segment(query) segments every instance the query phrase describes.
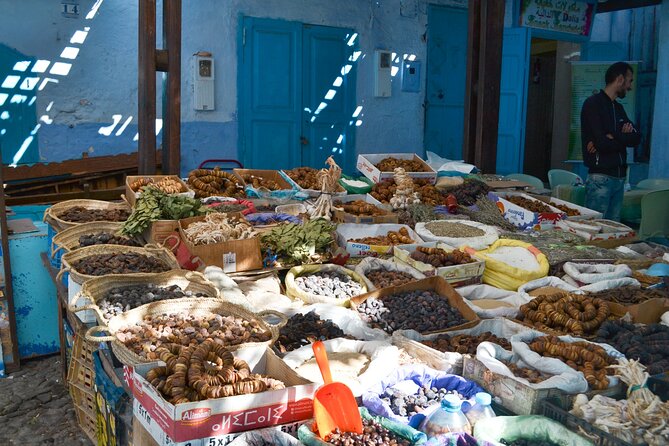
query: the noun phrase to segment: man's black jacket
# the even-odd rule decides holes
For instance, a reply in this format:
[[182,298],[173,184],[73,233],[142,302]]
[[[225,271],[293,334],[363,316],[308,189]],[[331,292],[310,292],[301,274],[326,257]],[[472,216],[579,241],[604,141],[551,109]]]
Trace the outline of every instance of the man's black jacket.
[[[591,96],[584,102],[581,113],[581,128],[582,150],[584,163],[589,169],[589,173],[599,173],[617,177],[626,177],[626,147],[634,147],[640,144],[641,134],[635,129],[630,133],[623,133],[622,128],[625,123],[631,122],[626,114],[622,105],[617,101],[612,101],[603,90]],[[591,153],[587,152],[587,145],[591,140],[594,144],[597,153]],[[606,135],[612,135],[612,139]]]

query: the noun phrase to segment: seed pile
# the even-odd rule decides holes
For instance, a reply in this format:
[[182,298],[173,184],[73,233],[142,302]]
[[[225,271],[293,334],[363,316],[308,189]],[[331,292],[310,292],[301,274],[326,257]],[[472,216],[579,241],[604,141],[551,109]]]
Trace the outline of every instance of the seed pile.
[[369,446],[373,445],[396,446],[409,446],[412,444],[410,441],[398,436],[374,420],[368,419],[363,419],[363,433],[359,434],[348,432],[341,432],[338,428],[332,433],[326,437],[326,442],[336,446]]
[[422,340],[421,342],[427,346],[443,352],[455,352],[465,354],[475,355],[478,345],[483,342],[491,342],[501,346],[507,350],[511,351],[511,344],[507,339],[501,338],[490,332],[485,332],[479,335],[469,335],[463,334],[452,336],[445,334],[434,338],[430,340]]
[[474,262],[474,261],[469,254],[463,251],[456,249],[450,252],[448,252],[440,248],[417,247],[415,251],[411,255],[412,259],[431,265],[435,268],[465,264]]
[[438,237],[452,237],[456,238],[477,237],[485,235],[485,231],[482,230],[473,226],[457,222],[439,221],[433,221],[425,224],[425,228],[434,235]]
[[579,336],[594,334],[611,313],[608,303],[598,298],[594,299],[583,295],[572,295],[556,294],[547,296],[543,295],[538,296],[528,303],[521,306],[520,311],[526,321],[531,323],[540,330],[553,330],[563,333]]
[[190,172],[188,179],[188,183],[195,192],[196,198],[203,198],[211,196],[224,196],[242,198],[246,196],[241,181],[233,174],[223,171],[218,168],[212,170],[204,169],[197,169]]
[[500,361],[506,365],[513,374],[517,377],[523,378],[532,383],[536,384],[544,381],[547,379],[552,377],[553,375],[546,374],[537,370],[528,368],[520,367],[515,364],[515,363],[507,361]]
[[451,307],[447,299],[430,290],[426,291],[415,290],[395,294],[384,297],[383,300],[375,299],[368,299],[357,307],[357,311],[361,314],[362,318],[374,328],[380,328],[389,333],[403,329],[412,329],[421,333],[442,330],[463,324],[467,322],[457,308]]
[[58,215],[59,219],[70,222],[82,223],[98,221],[104,221],[119,222],[124,221],[130,216],[130,211],[126,209],[90,209],[80,206],[75,206]]
[[174,285],[163,287],[153,284],[142,284],[111,289],[98,304],[105,318],[110,319],[114,316],[118,315],[137,307],[151,302],[181,298],[194,297],[205,297],[204,293],[194,293],[191,291],[183,291],[178,285]]
[[116,245],[133,246],[137,247],[142,246],[136,241],[131,239],[106,232],[102,232],[98,233],[81,235],[79,239],[79,247],[84,247],[88,246],[109,244]]
[[430,171],[421,161],[413,159],[409,160],[402,159],[398,159],[393,157],[386,157],[376,164],[376,166],[380,171],[385,172],[394,172],[395,168],[401,167],[407,172],[428,172]]
[[258,189],[262,188],[272,190],[270,191],[275,191],[283,189],[276,181],[247,173],[241,175],[242,179],[244,180],[247,185],[251,185],[253,188]]
[[234,240],[246,239],[256,237],[257,233],[249,223],[244,219],[237,216],[219,213],[208,214],[203,220],[191,223],[183,230],[184,234],[194,245],[198,245],[218,243]]
[[212,339],[216,343],[225,346],[233,346],[253,342],[265,342],[270,340],[272,336],[270,331],[262,327],[258,320],[248,320],[231,315],[225,316],[217,314],[199,315],[192,315],[185,312],[145,316],[144,320],[133,325],[119,330],[116,334],[117,339],[139,356],[147,360],[159,360],[159,355],[155,350],[162,345],[173,343],[185,346],[198,345],[208,339]]
[[647,367],[647,372],[652,375],[669,371],[669,327],[661,324],[635,325],[621,320],[605,321],[597,333],[597,341],[609,344],[625,355],[629,359],[638,360]]
[[654,298],[669,298],[669,291],[658,289],[646,289],[636,288],[629,286],[624,286],[622,287],[586,294],[592,298],[598,298],[609,302],[613,302],[625,305],[632,305],[644,302],[647,300]]
[[281,353],[286,353],[319,340],[323,341],[347,336],[336,324],[329,320],[322,320],[314,311],[304,314],[297,314],[291,317],[284,326],[280,329],[279,336],[275,344],[275,348]]
[[388,246],[404,244],[412,244],[414,242],[405,226],[396,231],[389,231],[385,236],[373,236],[353,239],[347,240],[350,242],[381,246]]
[[346,274],[334,272],[321,272],[312,274],[301,276],[295,278],[295,284],[301,289],[309,293],[329,298],[338,299],[347,299],[364,293],[365,291],[360,283],[356,281],[350,276]]
[[418,280],[408,273],[397,271],[390,271],[382,269],[371,271],[365,274],[367,278],[377,289],[394,286],[398,286]]
[[114,253],[110,254],[99,254],[88,256],[73,263],[73,268],[78,272],[85,275],[100,276],[111,274],[150,273],[156,273],[169,271],[170,267],[162,260],[142,254],[132,253]]
[[555,213],[548,206],[542,203],[537,200],[531,200],[521,196],[507,196],[505,199],[529,211],[537,213]]
[[457,396],[462,400],[467,399],[455,390],[448,390],[444,388],[430,387],[425,386],[420,388],[416,394],[410,395],[395,389],[387,388],[381,398],[391,409],[395,414],[404,417],[409,417],[422,412],[427,408],[433,405],[440,403],[446,395],[453,394]]
[[535,440],[519,439],[512,441],[504,439],[501,439],[500,442],[501,443],[508,446],[559,446],[559,444],[554,442],[541,440]]

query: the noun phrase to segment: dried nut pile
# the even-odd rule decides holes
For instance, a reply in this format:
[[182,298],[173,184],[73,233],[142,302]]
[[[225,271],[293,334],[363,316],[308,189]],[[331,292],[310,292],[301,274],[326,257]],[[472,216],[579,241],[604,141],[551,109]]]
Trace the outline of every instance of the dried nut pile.
[[642,289],[629,286],[625,286],[621,287],[587,294],[590,298],[598,298],[609,302],[613,302],[625,305],[632,305],[644,302],[650,299],[657,298],[669,298],[669,291],[658,289]]
[[406,227],[402,227],[397,231],[390,231],[384,236],[380,236],[366,237],[348,240],[349,242],[381,246],[388,246],[414,243]]
[[537,440],[517,439],[513,441],[507,440],[502,438],[500,441],[501,444],[508,446],[559,446],[559,444],[551,441]]
[[134,181],[129,187],[135,192],[142,191],[149,185],[167,194],[175,194],[182,193],[187,191],[186,187],[181,182],[181,181],[174,177],[165,177],[157,181],[151,178],[141,178]]
[[463,334],[452,336],[444,334],[429,340],[420,341],[427,346],[443,352],[455,352],[465,354],[475,355],[479,344],[483,342],[491,342],[499,345],[505,349],[511,351],[511,344],[507,339],[501,338],[490,332],[485,332],[478,335],[469,335]]
[[587,382],[593,390],[603,390],[609,387],[609,381],[607,377],[608,370],[613,374],[612,369],[607,368],[615,362],[614,358],[610,357],[602,347],[594,343],[582,341],[570,343],[562,341],[557,336],[542,336],[535,339],[528,344],[530,349],[539,354],[546,357],[556,358],[561,360],[574,369],[583,373]]
[[[444,197],[434,185],[428,179],[412,179],[414,184],[414,192],[418,193],[421,202],[426,205],[435,206],[443,204]],[[390,203],[390,199],[394,196],[397,190],[397,186],[393,180],[384,180],[374,185],[370,194],[380,202],[386,204]]]
[[146,316],[143,321],[117,331],[116,336],[125,346],[141,357],[148,360],[155,360],[159,359],[156,349],[162,345],[173,343],[184,346],[198,345],[208,339],[224,346],[233,346],[246,343],[257,342],[265,342],[271,340],[272,335],[270,330],[263,328],[257,320],[248,320],[231,315],[225,316],[217,314],[194,315],[181,312],[177,313]]
[[241,175],[242,179],[244,180],[247,185],[251,185],[253,188],[258,189],[262,188],[271,190],[272,191],[281,190],[282,188],[276,181],[247,173]]
[[425,224],[425,228],[434,235],[438,237],[451,237],[455,238],[478,237],[485,235],[485,231],[479,228],[459,222],[437,221],[433,221]]
[[567,214],[567,216],[571,217],[576,216],[580,216],[581,214],[579,210],[570,207],[564,204],[551,203],[552,206],[558,209]]
[[553,375],[546,374],[537,370],[528,368],[520,367],[513,362],[505,361],[500,361],[506,365],[509,369],[516,377],[523,378],[532,383],[536,384],[544,381],[552,377]]
[[188,178],[188,183],[195,192],[196,198],[203,198],[211,196],[224,196],[241,198],[245,197],[244,187],[237,177],[233,174],[221,170],[217,168],[213,170],[199,169],[191,171]]
[[275,348],[281,353],[286,353],[319,340],[323,341],[347,336],[336,324],[329,320],[322,320],[314,311],[304,314],[296,314],[289,319],[286,324],[280,329],[279,336],[275,344]]
[[347,274],[332,272],[321,272],[308,275],[295,277],[295,284],[301,289],[309,293],[324,297],[338,299],[347,299],[364,293],[363,286]]
[[544,295],[538,296],[528,303],[521,306],[520,311],[525,321],[529,322],[540,330],[552,330],[577,336],[590,335],[595,333],[610,314],[610,309],[608,303],[601,299],[588,297],[584,295],[568,294],[570,295],[557,294],[548,296]]
[[116,245],[133,246],[137,247],[141,246],[138,242],[132,239],[106,232],[102,232],[98,233],[81,235],[79,239],[79,247],[83,247],[97,245],[111,244]]
[[171,268],[163,261],[157,258],[142,254],[132,253],[114,253],[112,254],[99,254],[88,256],[73,263],[72,267],[78,272],[85,275],[100,276],[111,274],[148,273],[157,273],[169,271]]
[[418,280],[408,273],[397,271],[390,271],[382,269],[371,271],[365,274],[367,278],[377,289],[401,285]]
[[220,213],[213,213],[207,215],[203,220],[190,223],[183,231],[188,240],[195,245],[199,245],[226,242],[232,240],[236,240],[252,238],[258,235],[252,226],[244,219],[237,216]]
[[373,445],[396,446],[410,446],[412,443],[408,440],[398,436],[374,420],[368,419],[363,419],[363,433],[359,434],[348,432],[341,432],[338,428],[332,433],[326,437],[326,443],[337,446],[369,446]]
[[372,204],[366,202],[362,200],[356,200],[352,202],[344,203],[337,201],[334,202],[335,207],[342,208],[345,213],[351,214],[359,216],[379,216],[389,214],[386,210],[380,208]]
[[417,247],[415,251],[410,255],[412,259],[431,265],[434,267],[444,267],[465,264],[474,262],[474,261],[469,254],[463,251],[456,249],[450,252],[437,248]]
[[156,349],[157,356],[167,365],[150,369],[145,378],[172,404],[179,404],[204,400],[212,398],[219,398],[254,393],[258,393],[268,390],[276,390],[286,388],[283,382],[258,374],[251,373],[250,367],[245,361],[235,358],[232,353],[221,345],[211,340],[207,340],[199,345],[186,347],[178,344],[166,344]]
[[537,200],[532,200],[519,196],[507,196],[505,199],[529,211],[537,213],[555,213],[548,206],[542,203]]
[[425,291],[415,290],[390,295],[385,297],[381,300],[377,299],[368,299],[357,307],[357,311],[361,314],[362,319],[374,328],[380,328],[389,333],[403,329],[412,329],[421,333],[442,330],[463,324],[467,322],[456,308],[450,306],[448,299],[430,290]]
[[629,359],[638,360],[647,367],[647,372],[652,375],[663,373],[669,370],[669,327],[661,324],[637,325],[619,320],[607,321],[602,325],[597,333],[597,341],[611,345]]
[[183,291],[178,285],[172,285],[167,287],[163,287],[152,284],[119,287],[111,289],[98,304],[105,318],[110,319],[115,316],[145,304],[158,301],[191,297],[205,297],[204,293],[194,293],[190,291]]
[[442,194],[447,196],[452,194],[456,199],[458,204],[464,206],[470,206],[476,203],[477,199],[481,196],[487,195],[490,189],[484,182],[473,179],[466,179],[463,184],[442,189]]
[[319,170],[313,168],[307,167],[300,167],[290,170],[284,171],[294,182],[304,189],[308,189],[321,190],[321,183],[318,179],[317,175]]
[[421,387],[416,394],[410,395],[395,389],[389,387],[385,391],[381,398],[391,409],[395,414],[404,417],[410,417],[421,412],[432,405],[439,404],[446,395],[453,394],[457,396],[462,400],[467,399],[455,390],[446,390],[445,388],[429,387]]
[[75,206],[58,215],[59,219],[70,222],[82,223],[98,221],[107,221],[118,222],[127,220],[130,214],[130,211],[125,209],[88,209],[81,206]]
[[386,157],[376,164],[376,166],[380,171],[385,172],[393,172],[397,168],[403,168],[407,172],[429,172],[429,169],[421,161],[412,159],[412,160],[399,159],[392,157]]

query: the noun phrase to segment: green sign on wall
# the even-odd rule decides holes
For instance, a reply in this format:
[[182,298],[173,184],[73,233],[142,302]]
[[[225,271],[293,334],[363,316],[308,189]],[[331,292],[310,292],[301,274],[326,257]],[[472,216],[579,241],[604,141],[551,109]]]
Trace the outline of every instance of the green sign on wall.
[[524,26],[551,32],[566,33],[581,36],[589,36],[594,14],[595,4],[584,0],[522,0],[520,7],[520,26]]

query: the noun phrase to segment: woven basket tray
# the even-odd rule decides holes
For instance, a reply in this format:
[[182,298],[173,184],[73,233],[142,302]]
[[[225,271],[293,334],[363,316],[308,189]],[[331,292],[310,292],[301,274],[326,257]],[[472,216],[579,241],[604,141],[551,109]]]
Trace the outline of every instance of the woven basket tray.
[[[137,253],[158,259],[164,262],[173,270],[179,270],[180,266],[175,256],[169,249],[152,245],[146,245],[144,248],[115,245],[95,245],[78,249],[67,253],[62,256],[62,266],[57,278],[59,281],[64,273],[69,272],[72,278],[76,283],[81,284],[88,280],[98,276],[82,274],[72,267],[73,264],[82,259],[93,255],[106,254]],[[124,277],[131,275],[154,275],[155,273],[128,273],[117,276]],[[107,275],[111,277],[116,275]]]
[[[79,248],[79,238],[84,235],[90,235],[105,232],[114,234],[118,234],[123,224],[122,222],[90,222],[71,227],[59,232],[53,237],[51,249],[51,255],[52,259],[61,249],[65,253],[75,250]],[[134,240],[142,246],[147,242],[141,237],[126,237]]]
[[65,212],[68,209],[79,206],[89,209],[125,209],[131,212],[131,209],[127,202],[117,203],[113,203],[105,201],[85,199],[78,199],[74,200],[69,200],[54,204],[54,205],[46,209],[43,220],[53,227],[56,232],[59,232],[73,226],[78,226],[85,223],[72,222],[61,220],[58,216]]
[[[151,284],[161,287],[176,285],[184,291],[190,291],[194,293],[201,293],[210,298],[219,298],[219,289],[204,277],[201,273],[183,270],[174,270],[169,272],[154,274],[114,275],[96,277],[85,282],[80,292],[74,295],[70,300],[68,307],[70,311],[75,313],[87,310],[94,310],[99,325],[106,325],[109,320],[105,318],[102,311],[98,305],[112,289],[122,287]],[[76,302],[82,297],[93,303],[77,308]]]
[[[205,298],[187,298],[170,300],[146,304],[110,319],[106,326],[96,326],[89,329],[85,336],[86,340],[91,343],[110,342],[113,352],[122,363],[132,366],[152,361],[141,357],[133,352],[117,339],[116,335],[118,331],[141,322],[147,316],[185,312],[191,315],[207,315],[211,314],[230,315],[245,319],[258,321],[261,327],[271,334],[271,339],[265,342],[240,344],[226,347],[232,350],[253,346],[272,346],[278,337],[278,326],[268,324],[261,318],[268,315],[277,316],[283,321],[287,317],[273,310],[268,310],[255,314],[241,307],[219,299]],[[95,333],[108,332],[111,336],[95,336]]]

